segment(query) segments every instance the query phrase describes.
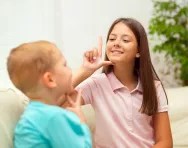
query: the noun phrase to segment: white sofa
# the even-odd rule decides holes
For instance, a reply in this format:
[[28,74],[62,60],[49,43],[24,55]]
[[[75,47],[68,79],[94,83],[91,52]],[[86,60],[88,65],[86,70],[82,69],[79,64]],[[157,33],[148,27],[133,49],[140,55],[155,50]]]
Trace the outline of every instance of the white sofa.
[[[12,90],[10,89],[0,89],[0,147],[3,148],[13,148],[13,133],[15,126],[19,119],[19,117],[23,112],[28,100],[24,95],[19,95]],[[169,101],[169,112],[170,118],[173,137],[174,148],[188,148],[188,87],[183,87],[181,88],[177,88],[167,89],[167,93]],[[91,106],[87,105],[82,108],[87,121],[87,123],[90,129],[92,134],[94,133],[95,129],[95,115],[93,110]]]

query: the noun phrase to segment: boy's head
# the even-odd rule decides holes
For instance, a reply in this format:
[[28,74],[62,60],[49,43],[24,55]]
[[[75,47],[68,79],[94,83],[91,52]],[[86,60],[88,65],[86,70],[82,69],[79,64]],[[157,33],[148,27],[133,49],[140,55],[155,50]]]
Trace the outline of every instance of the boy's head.
[[47,92],[52,94],[56,97],[62,94],[69,93],[72,89],[71,80],[72,82],[72,73],[70,69],[66,66],[66,62],[63,56],[54,44],[47,41],[38,41],[36,42],[26,43],[19,46],[11,50],[10,54],[7,61],[7,67],[9,76],[14,85],[26,95],[31,98],[40,97],[41,92]]

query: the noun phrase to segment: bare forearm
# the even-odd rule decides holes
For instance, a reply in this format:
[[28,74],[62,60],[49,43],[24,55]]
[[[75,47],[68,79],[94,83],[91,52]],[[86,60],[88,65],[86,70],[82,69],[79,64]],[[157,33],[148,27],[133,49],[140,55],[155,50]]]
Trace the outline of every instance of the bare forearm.
[[161,142],[157,142],[156,145],[153,146],[153,148],[172,148],[173,146],[172,142],[170,141],[159,141]]
[[86,121],[84,116],[83,113],[78,113],[80,114],[77,114],[80,119],[81,123],[87,124],[86,123]]
[[82,67],[81,67],[73,74],[72,83],[74,87],[74,88],[78,85],[83,81],[89,77],[94,73],[94,71],[88,70]]

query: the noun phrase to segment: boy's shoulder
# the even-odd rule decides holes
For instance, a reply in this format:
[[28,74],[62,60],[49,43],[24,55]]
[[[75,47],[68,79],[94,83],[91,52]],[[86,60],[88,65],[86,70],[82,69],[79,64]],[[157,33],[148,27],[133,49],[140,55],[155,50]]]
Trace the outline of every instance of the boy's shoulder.
[[49,105],[47,110],[48,110],[49,113],[50,111],[51,116],[58,117],[63,117],[64,116],[66,118],[71,118],[76,116],[76,114],[72,112],[58,106],[55,106]]
[[43,127],[47,127],[50,122],[53,121],[64,121],[79,120],[75,113],[69,111],[57,106],[53,105],[48,105],[41,103],[35,102],[37,103],[29,103],[24,113],[21,117],[19,122],[18,125],[27,126],[37,127],[39,126]]
[[50,121],[48,122],[61,122],[63,125],[63,122],[67,122],[70,123],[75,122],[79,122],[79,120],[80,120],[76,114],[70,111],[60,107],[51,105],[48,105],[48,106],[45,111],[47,113],[46,115],[48,119],[46,119]]
[[50,118],[59,116],[63,117],[63,116],[67,117],[65,116],[71,116],[71,113],[63,108],[53,105],[48,105],[43,103],[37,102],[33,102],[29,103],[23,115],[25,118],[38,119],[46,120],[50,120]]
[[[79,118],[73,113],[57,106],[48,105],[36,102],[37,103],[29,103],[24,113],[21,117],[15,129],[15,139],[20,142],[24,142],[24,138],[26,141],[38,137],[37,140],[41,142],[44,138],[47,139],[52,138],[48,136],[49,132],[54,133],[55,133],[63,127],[74,126],[75,120],[77,124],[78,122],[79,124]],[[29,135],[30,136],[25,136],[25,135]]]
[[65,115],[65,116],[70,114],[71,113],[67,110],[65,110],[65,109],[55,105],[51,105],[43,104],[40,106],[34,106],[39,108],[38,109],[38,110],[43,113],[49,116],[55,116],[59,114],[64,115]]

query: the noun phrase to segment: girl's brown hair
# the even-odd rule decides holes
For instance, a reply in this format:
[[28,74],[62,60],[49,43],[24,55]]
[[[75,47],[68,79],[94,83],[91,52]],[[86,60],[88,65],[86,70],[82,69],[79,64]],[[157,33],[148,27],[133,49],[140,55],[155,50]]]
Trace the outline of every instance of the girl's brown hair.
[[[154,80],[156,80],[160,81],[160,80],[156,73],[151,61],[147,36],[145,30],[141,24],[137,21],[133,19],[129,18],[120,18],[116,20],[115,20],[113,24],[111,26],[108,33],[106,42],[108,41],[109,37],[110,34],[116,24],[121,22],[131,29],[135,36],[138,44],[138,51],[140,55],[140,58],[136,58],[135,63],[135,72],[137,72],[138,76],[140,79],[142,85],[143,91],[143,99],[142,104],[140,110],[143,113],[150,115],[154,115],[158,110],[158,102],[155,84],[154,85]],[[114,70],[112,65],[103,67],[102,72],[107,74],[108,73]],[[109,60],[106,54],[104,59],[109,61]],[[162,84],[163,90],[164,88]]]

